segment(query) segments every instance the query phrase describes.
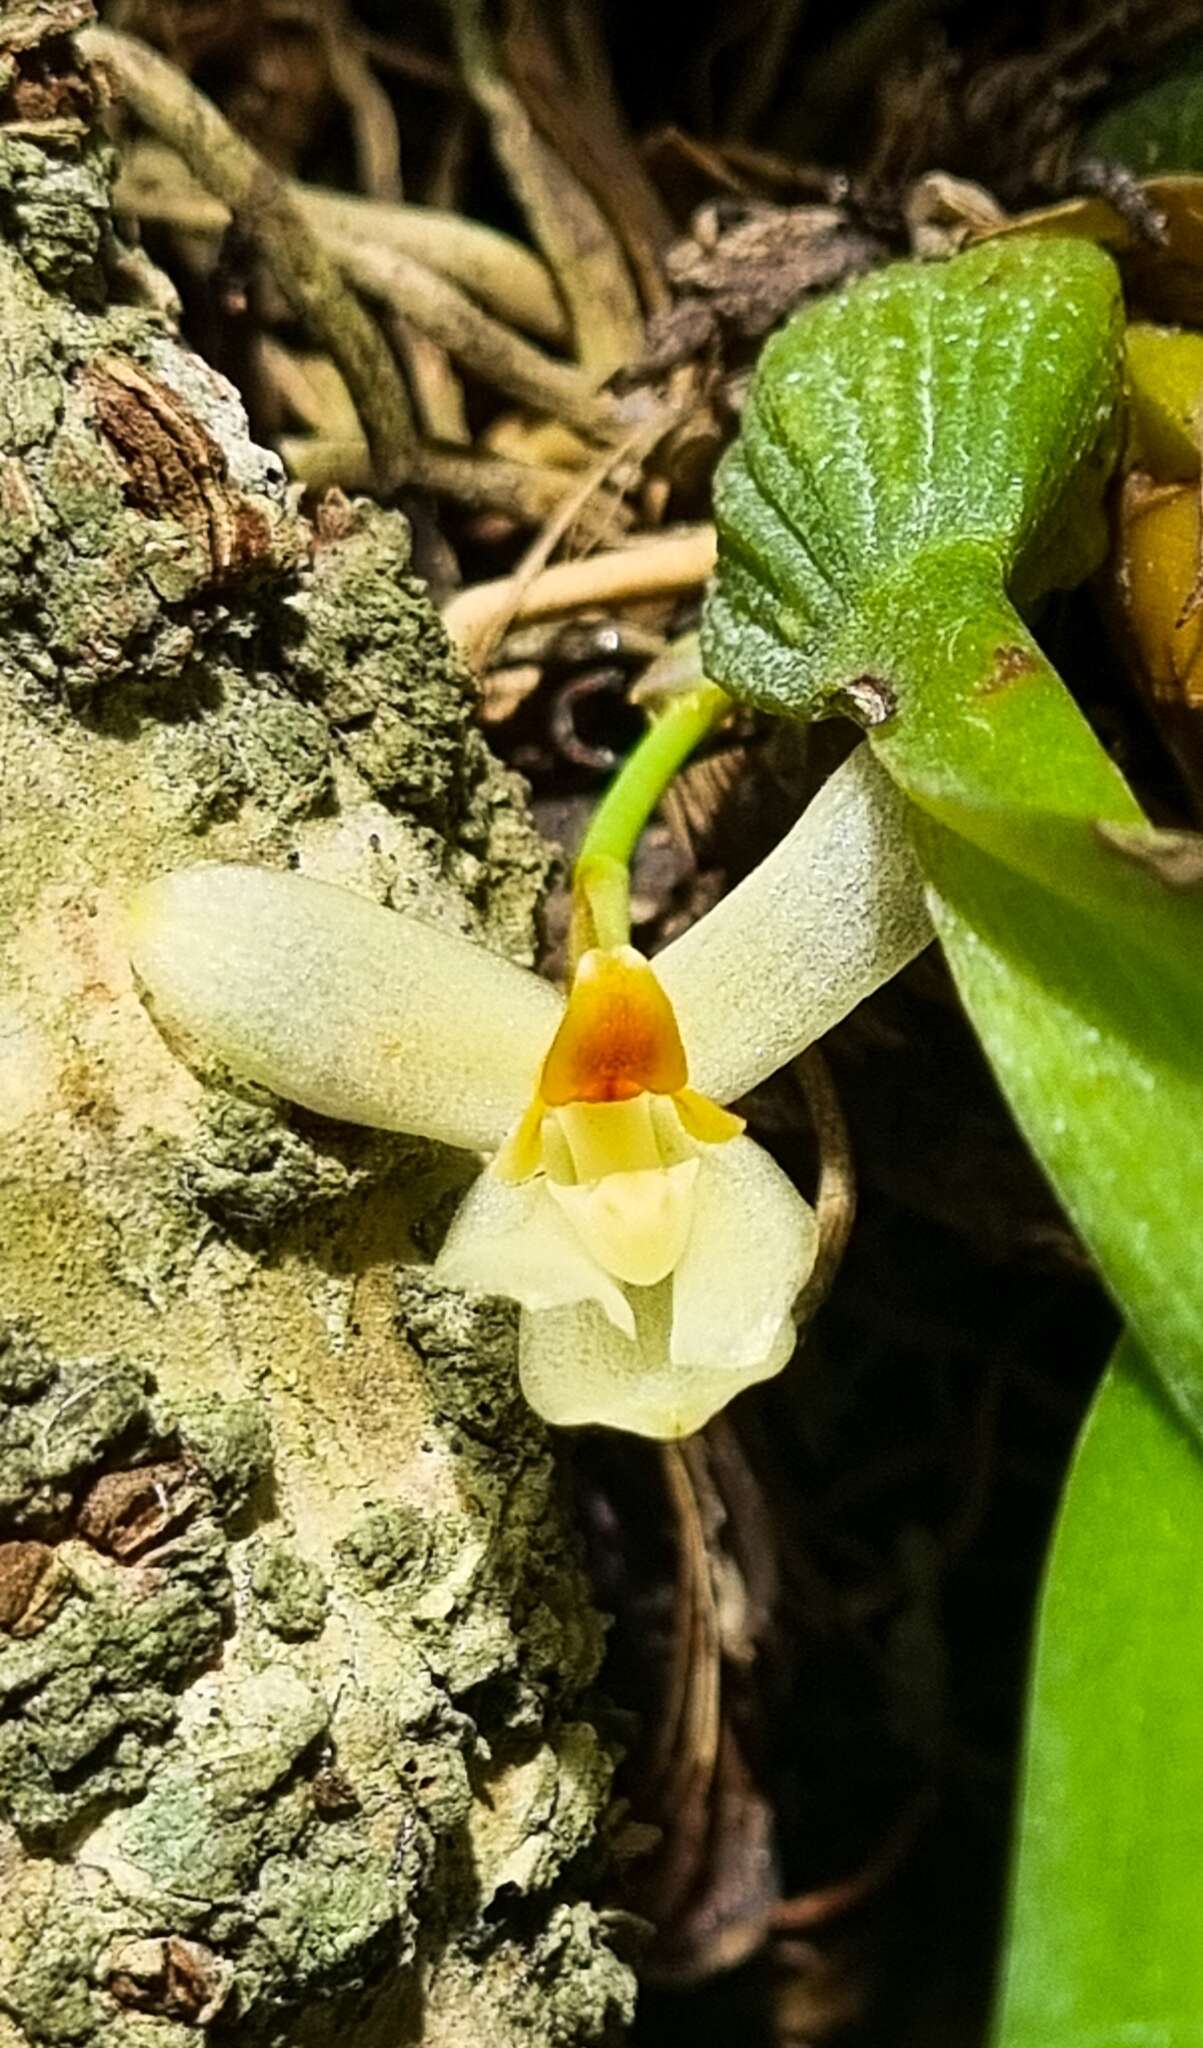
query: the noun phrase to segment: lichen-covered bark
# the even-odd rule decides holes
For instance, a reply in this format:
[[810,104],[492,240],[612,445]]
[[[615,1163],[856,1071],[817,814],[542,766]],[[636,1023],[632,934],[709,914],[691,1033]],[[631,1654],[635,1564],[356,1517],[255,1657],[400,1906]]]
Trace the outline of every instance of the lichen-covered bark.
[[61,119],[0,131],[0,1121],[0,2043],[5,2048],[181,2048],[201,2035],[241,2043],[594,2043],[613,2037],[629,2007],[630,1979],[578,1889],[605,1807],[612,1760],[587,1715],[601,1644],[542,1432],[516,1398],[510,1314],[439,1291],[420,1266],[471,1163],[408,1140],[332,1126],[187,1069],[156,1034],[132,983],[122,943],[122,902],[141,877],[201,857],[290,862],[527,954],[544,858],[513,785],[471,727],[471,691],[407,566],[407,529],[398,515],[334,503],[311,531],[293,507],[274,459],[250,444],[237,398],[146,304],[116,302],[135,271],[110,244],[103,153],[80,115],[88,90],[42,31],[84,11],[40,0],[0,67],[11,113],[36,53],[38,90],[57,75]]

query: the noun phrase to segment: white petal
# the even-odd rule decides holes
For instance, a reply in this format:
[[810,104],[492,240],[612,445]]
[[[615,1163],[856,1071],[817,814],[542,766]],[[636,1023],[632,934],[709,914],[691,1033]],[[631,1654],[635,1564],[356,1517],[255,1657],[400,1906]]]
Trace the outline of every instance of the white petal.
[[694,1213],[694,1190],[701,1162],[695,1156],[673,1166],[612,1173],[591,1184],[571,1186],[545,1182],[547,1195],[559,1208],[590,1255],[616,1279],[640,1287],[652,1286],[675,1268],[690,1235]]
[[693,1226],[673,1279],[672,1358],[681,1365],[742,1371],[766,1357],[815,1262],[818,1228],[813,1210],[767,1153],[745,1136],[706,1151],[696,1189]]
[[522,1315],[519,1350],[520,1379],[527,1401],[546,1421],[560,1426],[599,1425],[669,1441],[697,1430],[739,1392],[781,1370],[793,1351],[795,1336],[792,1318],[786,1317],[762,1358],[742,1367],[681,1365],[670,1360],[669,1344],[672,1309],[672,1280],[631,1295],[637,1326],[634,1342],[622,1336],[592,1303]]
[[434,1267],[436,1277],[445,1283],[513,1298],[529,1309],[548,1310],[587,1300],[596,1304],[604,1317],[629,1336],[634,1334],[634,1316],[623,1291],[589,1254],[551,1199],[543,1177],[516,1185],[499,1181],[486,1172],[476,1181],[458,1211]]
[[863,743],[826,783],[782,843],[740,885],[654,961],[655,970],[676,1011],[693,1087],[721,1102],[732,1101],[789,1061],[915,956],[932,936],[922,882],[906,833],[906,801]]
[[130,909],[131,955],[157,1013],[242,1075],[305,1107],[348,1121],[419,1134],[473,1149],[494,1149],[524,1109],[562,1010],[562,999],[537,978],[467,939],[387,909],[347,890],[289,872],[247,866],[206,865],[171,873],[141,889]]

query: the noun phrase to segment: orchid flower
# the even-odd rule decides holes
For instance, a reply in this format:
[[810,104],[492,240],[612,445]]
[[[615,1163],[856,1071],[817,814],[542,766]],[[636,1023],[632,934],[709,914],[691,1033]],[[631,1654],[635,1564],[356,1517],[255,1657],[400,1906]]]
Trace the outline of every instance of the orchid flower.
[[627,944],[589,947],[580,958],[568,996],[469,939],[301,874],[239,865],[198,865],[149,883],[131,906],[132,959],[157,1016],[219,1057],[230,1070],[316,1112],[493,1155],[457,1213],[434,1270],[448,1284],[512,1297],[521,1304],[519,1371],[529,1403],[553,1424],[597,1423],[667,1440],[694,1431],[741,1389],[780,1371],[794,1347],[793,1303],[814,1262],[817,1234],[813,1210],[725,1105],[782,1066],[909,960],[931,936],[920,880],[907,842],[902,801],[863,745],[834,774],[773,854],[698,924],[650,963]]

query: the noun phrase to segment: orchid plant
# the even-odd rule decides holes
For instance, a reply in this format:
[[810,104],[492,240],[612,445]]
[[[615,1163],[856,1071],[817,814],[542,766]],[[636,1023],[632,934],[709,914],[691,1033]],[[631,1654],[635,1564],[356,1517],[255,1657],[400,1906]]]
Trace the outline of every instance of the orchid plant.
[[[241,865],[197,865],[150,882],[131,906],[131,957],[157,1018],[243,1077],[315,1112],[491,1155],[455,1218],[434,1270],[448,1284],[514,1298],[521,1306],[519,1370],[526,1399],[550,1423],[601,1424],[664,1440],[693,1432],[740,1390],[781,1370],[794,1348],[793,1305],[815,1259],[817,1232],[812,1208],[726,1105],[782,1066],[911,958],[931,936],[921,883],[908,843],[903,799],[863,745],[832,776],[772,856],[652,965],[629,944],[625,866],[608,820],[628,847],[652,800],[650,784],[632,809],[630,778],[586,842],[576,873],[576,961],[567,1000],[543,980],[461,935],[300,873]],[[683,725],[670,717],[654,732],[661,756]]]

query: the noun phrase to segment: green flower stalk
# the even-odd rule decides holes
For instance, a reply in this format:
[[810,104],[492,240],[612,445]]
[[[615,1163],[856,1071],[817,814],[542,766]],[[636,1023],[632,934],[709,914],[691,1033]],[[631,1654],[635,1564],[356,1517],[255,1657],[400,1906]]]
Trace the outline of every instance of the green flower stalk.
[[[696,681],[675,692],[654,716],[647,732],[600,802],[580,847],[574,871],[573,952],[578,955],[590,944],[613,945],[629,938],[629,870],[638,840],[667,786],[700,743],[731,707],[727,693],[703,677],[699,662]],[[696,648],[696,636],[689,636],[688,649]]]

